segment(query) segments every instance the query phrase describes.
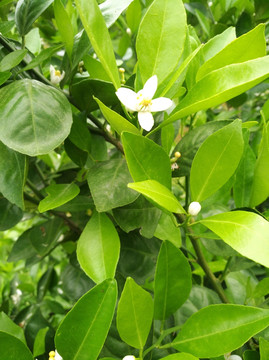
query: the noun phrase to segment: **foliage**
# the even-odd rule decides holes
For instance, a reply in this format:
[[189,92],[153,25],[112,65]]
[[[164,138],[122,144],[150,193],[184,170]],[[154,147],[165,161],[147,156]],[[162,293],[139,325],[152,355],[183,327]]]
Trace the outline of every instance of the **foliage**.
[[269,101],[269,58],[267,54],[269,5],[265,0],[230,1],[134,0],[42,0],[1,0],[0,5],[0,334],[0,358],[5,360],[26,359],[54,359],[56,349],[64,360],[120,359],[128,355],[143,359],[192,360],[269,359],[269,282],[268,278],[269,258]]

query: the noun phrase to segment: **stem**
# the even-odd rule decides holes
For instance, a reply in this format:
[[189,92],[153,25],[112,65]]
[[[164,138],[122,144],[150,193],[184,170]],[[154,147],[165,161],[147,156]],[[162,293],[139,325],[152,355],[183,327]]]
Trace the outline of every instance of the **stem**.
[[187,211],[189,203],[189,176],[185,176],[185,205],[184,207],[186,211]]
[[141,359],[143,359],[143,348],[142,348],[140,349],[139,350],[139,359],[143,360]]
[[43,195],[42,194],[36,187],[28,178],[26,181],[26,183],[27,185],[39,199],[43,199]]

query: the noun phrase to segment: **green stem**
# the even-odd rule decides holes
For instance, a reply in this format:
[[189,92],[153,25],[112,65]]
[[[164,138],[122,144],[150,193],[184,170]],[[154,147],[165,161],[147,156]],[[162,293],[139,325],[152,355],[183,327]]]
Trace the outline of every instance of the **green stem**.
[[42,194],[36,187],[28,178],[26,181],[26,183],[27,185],[40,200],[43,199],[43,195]]
[[189,202],[189,178],[190,180],[189,176],[185,176],[185,205],[184,207],[186,211],[188,210]]
[[140,349],[139,350],[139,359],[143,360],[141,359],[143,359],[143,348],[142,348]]

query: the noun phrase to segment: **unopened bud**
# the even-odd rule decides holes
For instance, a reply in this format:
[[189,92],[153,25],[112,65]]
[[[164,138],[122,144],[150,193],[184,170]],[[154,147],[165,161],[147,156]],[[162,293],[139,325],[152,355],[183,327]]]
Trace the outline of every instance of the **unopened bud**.
[[181,157],[181,153],[178,151],[176,151],[174,155],[176,158],[180,158]]
[[127,27],[126,32],[130,37],[132,34],[132,32],[130,28],[128,28]]
[[[199,202],[191,202],[188,208],[188,213],[193,216],[195,216],[200,212],[201,208],[201,206]],[[235,358],[234,360],[236,360]]]
[[132,355],[128,355],[126,356],[121,360],[135,360],[136,358]]
[[230,355],[228,358],[228,360],[242,360],[242,358],[238,355]]

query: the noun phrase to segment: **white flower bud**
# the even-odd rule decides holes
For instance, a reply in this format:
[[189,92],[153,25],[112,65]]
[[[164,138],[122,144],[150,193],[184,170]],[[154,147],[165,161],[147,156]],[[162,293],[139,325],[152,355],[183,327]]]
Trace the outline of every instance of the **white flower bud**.
[[130,37],[132,34],[132,32],[130,28],[128,28],[127,27],[126,32]]
[[196,216],[200,211],[201,210],[201,206],[199,202],[191,202],[188,208],[188,213],[193,216]]
[[132,355],[128,355],[126,356],[121,360],[135,360],[136,358]]
[[238,355],[230,355],[228,358],[228,360],[242,360],[242,358]]

